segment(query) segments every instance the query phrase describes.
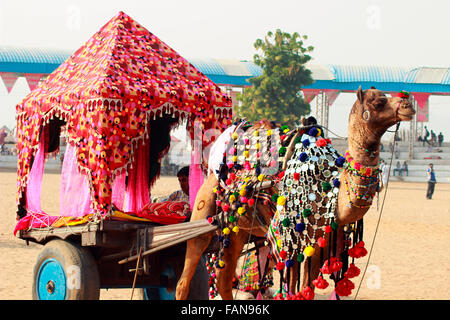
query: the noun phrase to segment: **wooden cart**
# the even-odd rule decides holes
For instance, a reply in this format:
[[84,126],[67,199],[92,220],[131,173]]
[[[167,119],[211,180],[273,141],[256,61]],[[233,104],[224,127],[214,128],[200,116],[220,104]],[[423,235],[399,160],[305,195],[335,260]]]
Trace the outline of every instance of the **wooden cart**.
[[[164,226],[147,223],[103,220],[99,222],[70,227],[33,229],[29,231],[20,231],[19,237],[27,241],[35,242],[44,245],[37,259],[34,269],[33,299],[99,299],[100,288],[143,288],[144,299],[174,299],[176,283],[182,271],[185,257],[185,242],[193,237],[213,231],[217,228],[204,220]],[[198,276],[202,281],[194,282],[197,288],[193,288],[191,299],[208,299],[208,283],[204,263],[200,262],[197,270]]]

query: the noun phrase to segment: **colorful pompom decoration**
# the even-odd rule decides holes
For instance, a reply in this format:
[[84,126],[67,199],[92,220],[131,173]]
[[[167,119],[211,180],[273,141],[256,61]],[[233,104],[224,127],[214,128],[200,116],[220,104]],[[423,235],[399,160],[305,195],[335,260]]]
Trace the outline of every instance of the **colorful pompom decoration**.
[[307,154],[303,152],[303,154],[302,152],[299,156],[299,160],[303,162],[304,162],[308,159],[308,155]]

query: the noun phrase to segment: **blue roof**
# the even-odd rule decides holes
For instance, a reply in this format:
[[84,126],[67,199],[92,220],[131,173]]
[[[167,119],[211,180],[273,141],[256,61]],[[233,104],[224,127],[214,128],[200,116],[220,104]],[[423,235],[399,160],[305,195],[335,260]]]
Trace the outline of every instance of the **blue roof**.
[[48,74],[52,72],[72,54],[68,51],[53,49],[27,48],[21,48],[0,46],[0,71],[3,72],[30,73],[39,73]]
[[372,66],[357,66],[335,65],[329,65],[329,67],[335,75],[335,81],[340,82],[368,82],[366,81],[375,82],[402,82],[409,69],[408,68],[396,67]]
[[[355,91],[361,85],[364,90],[373,86],[384,91],[396,92],[402,90],[413,92],[425,92],[445,94],[450,94],[450,68],[408,67],[366,66],[330,65],[308,64],[307,66],[312,72],[312,76],[315,82],[304,88],[327,89],[337,89],[343,91]],[[0,46],[0,72],[33,73],[50,74],[73,53],[67,51],[54,49],[25,48],[5,47]],[[188,59],[194,66],[218,85],[245,86],[250,85],[248,79],[262,74],[262,69],[252,62],[247,61],[216,59]]]

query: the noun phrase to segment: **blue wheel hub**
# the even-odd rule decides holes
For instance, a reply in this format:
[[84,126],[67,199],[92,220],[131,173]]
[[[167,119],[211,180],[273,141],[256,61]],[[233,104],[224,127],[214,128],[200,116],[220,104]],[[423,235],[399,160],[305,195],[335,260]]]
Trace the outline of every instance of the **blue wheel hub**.
[[65,300],[66,294],[66,276],[63,267],[60,262],[52,258],[51,258],[44,261],[40,267],[38,272],[37,279],[37,287],[36,285],[37,295],[39,300]]

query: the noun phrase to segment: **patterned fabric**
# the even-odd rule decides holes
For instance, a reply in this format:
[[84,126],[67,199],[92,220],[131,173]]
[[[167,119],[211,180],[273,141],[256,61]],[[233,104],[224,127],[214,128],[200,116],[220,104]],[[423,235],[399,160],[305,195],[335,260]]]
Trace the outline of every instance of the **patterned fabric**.
[[13,232],[15,236],[19,230],[27,230],[40,228],[51,227],[56,228],[68,226],[72,226],[86,223],[92,220],[92,215],[87,215],[83,217],[68,217],[50,216],[45,213],[28,211],[26,216],[18,221]]
[[[170,114],[175,118],[185,119],[189,117],[188,128],[193,138],[193,122],[198,121],[202,122],[203,130],[214,129],[222,130],[231,124],[231,99],[214,83],[154,35],[121,11],[96,33],[17,106],[18,193],[17,204],[26,186],[31,163],[40,139],[40,129],[53,118],[58,118],[67,122],[68,139],[75,144],[79,169],[89,174],[92,191],[94,208],[99,214],[107,213],[112,197],[111,185],[114,176],[126,170],[131,165],[136,144],[146,136],[147,125],[150,119]],[[211,142],[203,140],[205,146]]]
[[189,210],[189,204],[183,201],[165,201],[167,202],[154,203],[150,203],[145,206],[142,211],[136,214],[137,217],[148,219],[153,222],[163,224],[173,224],[177,223],[182,222],[186,219],[186,215]]

